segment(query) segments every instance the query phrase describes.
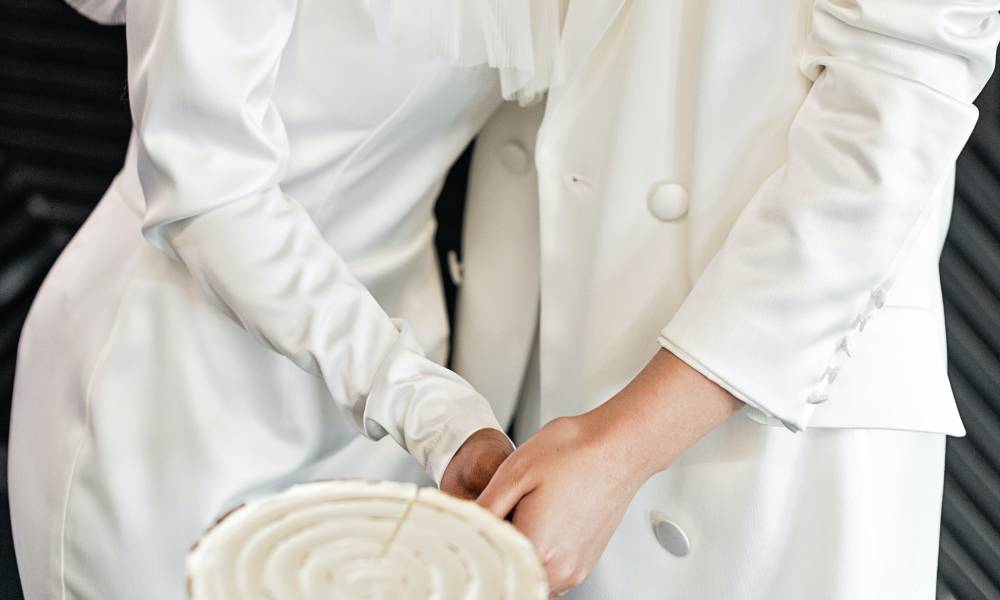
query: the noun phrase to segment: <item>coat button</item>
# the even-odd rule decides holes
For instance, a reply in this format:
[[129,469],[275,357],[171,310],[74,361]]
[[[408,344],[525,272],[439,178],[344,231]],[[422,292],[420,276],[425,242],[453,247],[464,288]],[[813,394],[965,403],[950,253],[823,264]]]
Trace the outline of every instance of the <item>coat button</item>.
[[524,146],[515,141],[510,141],[501,146],[499,152],[501,161],[505,168],[511,173],[517,175],[522,175],[528,172],[531,161],[530,157]]
[[651,519],[653,533],[658,542],[666,551],[675,556],[680,557],[686,556],[689,553],[690,547],[689,539],[683,530],[676,524],[658,513],[653,513]]
[[839,349],[845,353],[848,357],[852,358],[856,356],[857,352],[857,343],[852,335],[849,335],[842,339]]
[[668,182],[660,182],[652,187],[648,194],[647,201],[648,208],[654,217],[665,222],[677,220],[686,214],[688,206],[688,195],[684,187],[676,183]]
[[829,400],[829,395],[816,392],[812,392],[807,398],[807,403],[812,405],[816,405],[824,403]]

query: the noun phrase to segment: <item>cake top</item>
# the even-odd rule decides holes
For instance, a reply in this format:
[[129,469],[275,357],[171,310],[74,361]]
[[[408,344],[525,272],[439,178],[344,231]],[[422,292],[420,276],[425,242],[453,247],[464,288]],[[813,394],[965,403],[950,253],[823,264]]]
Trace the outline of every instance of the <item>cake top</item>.
[[303,483],[277,495],[251,501],[220,519],[191,550],[187,564],[190,600],[389,600],[545,600],[548,596],[545,574],[531,543],[511,526],[475,504],[448,496],[437,490],[404,483],[344,480]]

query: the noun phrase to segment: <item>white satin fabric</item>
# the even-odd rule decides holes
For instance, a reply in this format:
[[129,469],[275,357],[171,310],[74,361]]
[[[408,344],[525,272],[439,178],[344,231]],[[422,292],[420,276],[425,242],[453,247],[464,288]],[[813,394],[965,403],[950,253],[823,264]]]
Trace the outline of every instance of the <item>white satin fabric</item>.
[[[10,457],[11,507],[20,568],[27,598],[178,599],[184,596],[183,560],[188,547],[215,517],[243,500],[310,479],[346,476],[417,480],[421,473],[402,446],[438,481],[453,454],[473,430],[498,426],[487,402],[467,382],[439,364],[447,354],[447,325],[433,242],[433,203],[447,169],[501,100],[496,70],[456,66],[444,58],[420,56],[378,40],[370,7],[363,1],[289,0],[255,4],[236,0],[129,0],[126,6],[129,94],[135,129],[125,166],[97,208],[57,261],[35,301],[22,335],[14,397]],[[357,434],[373,439],[391,437],[397,444],[373,444]]]
[[[933,597],[945,435],[964,432],[949,386],[938,262],[949,221],[955,160],[977,118],[972,101],[993,70],[1000,30],[1000,2],[956,0],[605,0],[570,2],[559,53],[566,78],[551,88],[544,111],[505,106],[479,137],[472,170],[454,365],[493,402],[503,423],[514,413],[520,437],[554,417],[581,413],[612,397],[663,345],[747,402],[748,407],[647,483],[633,502],[594,575],[571,597],[591,599],[780,600]],[[652,525],[663,517],[688,535],[689,553],[678,558],[657,542]],[[520,395],[517,388],[526,362],[532,377]],[[526,159],[509,160],[519,147]]]

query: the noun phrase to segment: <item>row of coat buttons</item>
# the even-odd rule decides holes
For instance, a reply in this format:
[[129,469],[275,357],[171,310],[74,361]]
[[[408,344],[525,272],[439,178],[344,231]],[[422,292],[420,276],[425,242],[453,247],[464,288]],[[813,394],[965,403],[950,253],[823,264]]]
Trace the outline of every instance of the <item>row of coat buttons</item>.
[[[647,195],[647,207],[650,213],[660,221],[667,222],[678,220],[686,214],[688,209],[688,197],[686,189],[679,184],[667,181],[655,183]],[[689,553],[690,543],[686,533],[674,522],[654,512],[651,521],[652,532],[657,541],[666,551],[675,556],[682,557]],[[531,168],[531,157],[523,145],[516,141],[509,141],[499,148],[499,159],[508,172],[518,176],[526,174]],[[453,279],[457,283],[461,281],[460,272],[449,255],[449,264]]]
[[[666,181],[655,184],[647,194],[647,207],[652,215],[663,222],[675,221],[686,214],[688,207],[687,191],[684,187],[676,183]],[[675,556],[682,557],[689,553],[690,545],[688,537],[678,524],[654,512],[651,521],[652,532],[657,541],[666,551]],[[509,141],[501,146],[499,153],[500,160],[509,173],[519,176],[525,174],[531,169],[531,157],[523,145],[516,141]],[[461,280],[460,271],[452,254],[449,254],[449,265],[453,279],[457,285]]]
[[[688,195],[686,189],[680,184],[668,181],[655,183],[647,195],[647,207],[651,214],[656,218],[664,222],[676,221],[685,215],[688,209]],[[520,142],[514,141],[509,141],[500,147],[499,152],[500,161],[509,172],[515,175],[524,175],[530,170],[532,161],[530,154]]]
[[853,326],[854,330],[849,333],[841,340],[833,360],[827,367],[821,379],[821,389],[811,392],[805,401],[809,404],[821,404],[826,402],[831,398],[824,390],[834,382],[841,368],[841,363],[843,359],[856,357],[857,351],[857,345],[856,336],[864,331],[867,324],[872,317],[875,311],[880,309],[885,305],[887,298],[887,292],[885,287],[878,287],[871,295],[869,301],[869,307],[861,314],[856,319]]

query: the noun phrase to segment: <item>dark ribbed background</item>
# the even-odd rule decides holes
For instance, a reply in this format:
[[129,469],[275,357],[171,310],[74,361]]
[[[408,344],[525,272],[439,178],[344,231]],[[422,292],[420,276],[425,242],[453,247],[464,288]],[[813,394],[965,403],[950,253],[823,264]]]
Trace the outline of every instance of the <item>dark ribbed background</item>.
[[[6,437],[17,338],[31,299],[56,256],[95,204],[121,164],[130,127],[124,78],[124,37],[121,28],[92,25],[57,0],[0,0],[0,432],[4,475],[0,490],[0,600],[20,598],[6,513]],[[949,439],[939,574],[939,597],[963,600],[1000,600],[1000,85],[996,77],[978,101],[983,116],[960,162],[953,228],[942,261],[952,379],[969,434],[965,439]],[[439,247],[443,251],[457,247],[466,155],[453,172],[439,206]]]
[[967,147],[959,158],[956,197],[951,229],[941,262],[947,325],[951,380],[968,433],[966,438],[949,438],[939,569],[939,597],[966,600],[995,600],[1000,598],[1000,75],[995,75],[977,101],[981,118]]

